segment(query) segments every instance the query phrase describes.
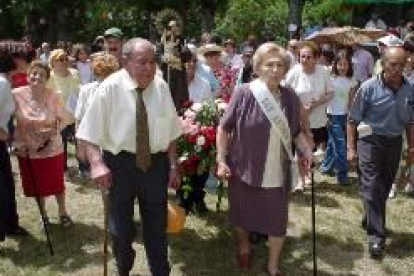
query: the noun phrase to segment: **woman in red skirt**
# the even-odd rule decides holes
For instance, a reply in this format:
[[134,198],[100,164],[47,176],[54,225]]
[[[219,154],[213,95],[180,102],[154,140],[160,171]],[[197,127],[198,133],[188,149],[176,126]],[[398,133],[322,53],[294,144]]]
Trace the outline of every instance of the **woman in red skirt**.
[[13,95],[16,105],[16,109],[15,116],[16,120],[15,141],[15,147],[18,152],[18,160],[24,193],[27,197],[40,197],[41,205],[45,214],[47,214],[45,207],[45,198],[52,195],[55,196],[58,204],[60,221],[63,226],[69,226],[73,224],[72,220],[67,213],[65,199],[64,177],[63,175],[64,163],[62,140],[60,132],[70,121],[69,117],[62,105],[57,94],[51,90],[46,88],[46,84],[50,75],[50,70],[48,66],[39,61],[35,61],[28,67],[28,85],[17,88],[13,90]]

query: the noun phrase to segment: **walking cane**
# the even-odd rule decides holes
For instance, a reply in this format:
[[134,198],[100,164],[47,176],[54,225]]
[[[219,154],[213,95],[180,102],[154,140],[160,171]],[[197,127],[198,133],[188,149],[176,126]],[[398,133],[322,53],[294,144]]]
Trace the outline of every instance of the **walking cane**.
[[316,245],[316,222],[315,205],[314,186],[315,182],[314,181],[314,172],[315,164],[313,164],[313,168],[311,170],[311,199],[312,219],[312,240],[313,268],[313,276],[317,276],[317,272]]
[[104,210],[104,235],[103,252],[104,270],[103,275],[106,276],[108,275],[108,189],[106,188],[101,188],[102,198]]
[[[28,150],[25,151],[25,156],[27,160],[27,164],[29,172],[29,177],[31,178],[33,185],[35,195],[35,199],[40,212],[42,222],[47,241],[51,257],[52,256],[54,256],[54,252],[49,232],[48,228],[48,224],[46,221],[46,216],[42,207],[38,190],[38,188],[36,180],[30,158]],[[42,146],[37,149],[37,153],[43,149],[49,144],[50,140],[47,140]]]

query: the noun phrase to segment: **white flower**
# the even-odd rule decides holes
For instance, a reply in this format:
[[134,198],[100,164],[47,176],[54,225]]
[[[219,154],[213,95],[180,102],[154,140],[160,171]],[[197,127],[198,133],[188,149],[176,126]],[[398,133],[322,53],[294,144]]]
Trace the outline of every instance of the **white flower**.
[[215,101],[215,104],[219,104],[223,102],[224,101],[220,98],[216,98],[218,99],[215,99],[214,103]]
[[187,153],[183,155],[184,156],[179,157],[178,161],[180,162],[178,163],[181,163],[187,160],[188,158],[188,154]]
[[227,108],[228,104],[224,102],[220,102],[222,103],[219,103],[217,107],[218,107],[219,110],[225,110]]
[[197,113],[203,108],[203,105],[200,103],[194,103],[191,107],[192,110]]
[[204,136],[202,135],[201,135],[197,137],[196,144],[199,146],[203,146],[205,144],[206,140]]
[[194,147],[194,148],[196,152],[201,152],[202,151],[202,147],[197,145]]
[[188,118],[195,119],[196,115],[196,114],[193,110],[189,109],[187,109],[184,114],[185,117]]

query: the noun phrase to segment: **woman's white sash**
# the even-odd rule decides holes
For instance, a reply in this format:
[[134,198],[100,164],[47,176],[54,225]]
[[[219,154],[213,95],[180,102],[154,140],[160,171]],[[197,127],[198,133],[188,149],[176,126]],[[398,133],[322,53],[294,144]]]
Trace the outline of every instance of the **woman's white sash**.
[[271,128],[277,135],[280,139],[289,158],[291,162],[291,171],[292,189],[297,183],[297,178],[298,174],[297,164],[292,153],[292,142],[290,130],[288,122],[286,117],[283,111],[277,103],[275,99],[272,95],[268,89],[266,84],[262,81],[260,79],[256,79],[249,84],[255,98],[258,102],[264,113],[269,120],[272,126]]

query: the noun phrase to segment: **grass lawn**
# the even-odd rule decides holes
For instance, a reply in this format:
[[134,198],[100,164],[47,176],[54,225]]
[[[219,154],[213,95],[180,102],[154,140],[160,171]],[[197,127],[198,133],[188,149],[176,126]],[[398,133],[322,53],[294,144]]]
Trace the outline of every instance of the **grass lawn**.
[[[360,226],[362,206],[358,195],[354,178],[350,187],[341,187],[334,184],[334,178],[327,178],[316,175],[316,208],[318,275],[359,275],[363,276],[402,275],[414,275],[414,199],[400,193],[388,203],[387,226],[390,232],[385,257],[382,261],[371,260],[367,252],[366,237]],[[78,275],[102,275],[103,212],[100,192],[92,184],[82,184],[78,181],[66,182],[68,210],[75,222],[74,226],[68,229],[62,227],[58,224],[56,202],[50,198],[47,207],[53,224],[50,228],[55,255],[50,257],[35,201],[23,196],[18,174],[16,173],[18,210],[21,224],[32,234],[28,238],[18,239],[7,239],[0,247],[0,275],[8,276],[21,275],[33,276]],[[188,217],[185,232],[170,237],[170,257],[173,276],[208,276],[236,276],[265,275],[261,269],[266,262],[266,244],[261,244],[254,247],[254,265],[251,271],[243,272],[238,269],[235,258],[235,240],[227,219],[227,201],[225,197],[221,212],[211,212],[203,217],[192,215]],[[311,196],[308,190],[305,194],[293,196],[290,208],[290,220],[288,234],[282,259],[282,269],[290,276],[312,276]],[[132,275],[149,275],[140,236],[139,217],[136,214],[138,234],[134,246],[137,252],[136,260]],[[206,197],[210,210],[215,208],[216,196],[211,194]],[[114,262],[111,255],[109,265],[110,272],[114,272]],[[17,165],[14,161],[14,170],[17,171]]]

